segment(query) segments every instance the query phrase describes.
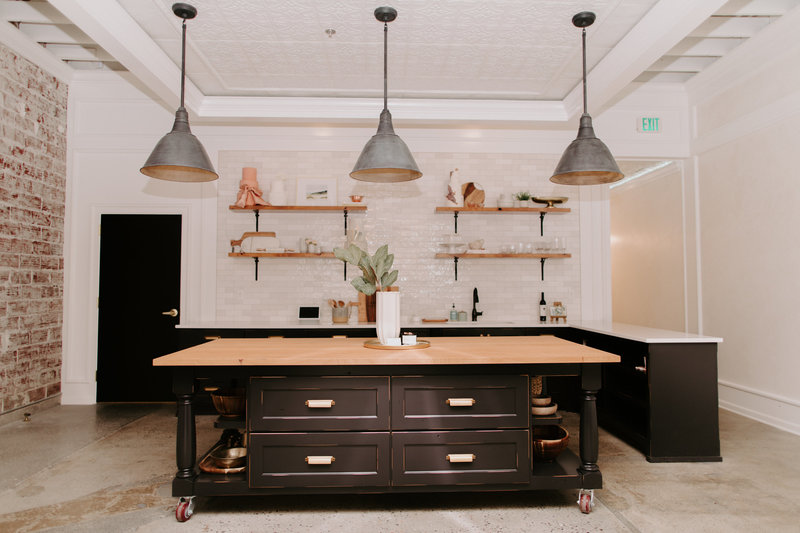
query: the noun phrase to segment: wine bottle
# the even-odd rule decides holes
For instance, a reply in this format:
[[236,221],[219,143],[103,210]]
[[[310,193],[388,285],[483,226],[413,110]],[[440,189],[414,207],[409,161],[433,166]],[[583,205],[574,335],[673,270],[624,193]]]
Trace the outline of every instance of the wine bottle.
[[546,302],[544,297],[544,293],[542,291],[541,296],[541,298],[539,304],[539,314],[540,322],[546,322],[546,318],[547,312]]

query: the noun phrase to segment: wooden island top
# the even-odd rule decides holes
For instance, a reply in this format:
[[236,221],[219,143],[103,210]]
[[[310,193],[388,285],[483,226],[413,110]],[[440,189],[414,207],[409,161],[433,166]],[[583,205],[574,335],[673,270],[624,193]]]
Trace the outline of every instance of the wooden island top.
[[218,339],[153,359],[154,366],[180,367],[201,366],[269,366],[366,365],[494,365],[573,363],[616,363],[621,360],[619,356],[552,336],[536,336],[438,337],[430,339],[431,347],[416,349],[389,350],[364,347],[365,338],[236,338]]

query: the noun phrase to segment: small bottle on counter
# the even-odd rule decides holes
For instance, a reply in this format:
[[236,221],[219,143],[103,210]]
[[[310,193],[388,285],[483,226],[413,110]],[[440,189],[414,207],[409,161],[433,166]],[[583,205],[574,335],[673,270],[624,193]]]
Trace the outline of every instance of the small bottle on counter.
[[541,298],[539,304],[539,314],[540,322],[542,323],[546,322],[547,308],[546,302],[544,297],[544,293],[542,291],[541,296]]
[[458,320],[461,321],[467,321],[467,312],[463,310],[462,310],[458,312]]
[[453,302],[449,315],[449,320],[452,321],[457,321],[458,319],[458,312],[455,307]]

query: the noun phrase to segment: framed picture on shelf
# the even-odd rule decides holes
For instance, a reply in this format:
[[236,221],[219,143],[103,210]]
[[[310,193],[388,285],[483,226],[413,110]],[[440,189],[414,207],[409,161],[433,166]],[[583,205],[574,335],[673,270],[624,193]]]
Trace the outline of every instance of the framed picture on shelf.
[[297,188],[296,205],[308,206],[319,205],[321,206],[337,205],[337,178],[297,178]]

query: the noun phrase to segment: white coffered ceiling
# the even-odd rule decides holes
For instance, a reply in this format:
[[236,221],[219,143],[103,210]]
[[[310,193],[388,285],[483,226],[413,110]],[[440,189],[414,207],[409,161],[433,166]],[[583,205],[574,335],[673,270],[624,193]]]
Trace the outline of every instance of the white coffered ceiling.
[[[446,116],[448,107],[464,101],[479,101],[494,113],[514,115],[517,103],[527,101],[533,111],[525,119],[564,121],[580,110],[580,31],[571,24],[572,15],[583,10],[595,11],[598,21],[587,30],[590,108],[596,110],[612,100],[634,82],[651,81],[681,84],[800,4],[798,0],[397,0],[387,3],[398,9],[398,19],[389,24],[389,91],[393,110],[413,101],[434,116]],[[382,96],[383,25],[375,20],[372,10],[383,2],[375,0],[192,0],[199,16],[188,22],[187,105],[196,115],[219,118],[279,117],[289,101],[307,104],[310,119],[323,107],[331,118],[360,116],[360,102]],[[66,63],[70,70],[126,70],[155,96],[174,107],[179,86],[180,20],[171,13],[172,0],[0,0],[0,17],[6,21],[0,39],[43,48],[53,65]]]

